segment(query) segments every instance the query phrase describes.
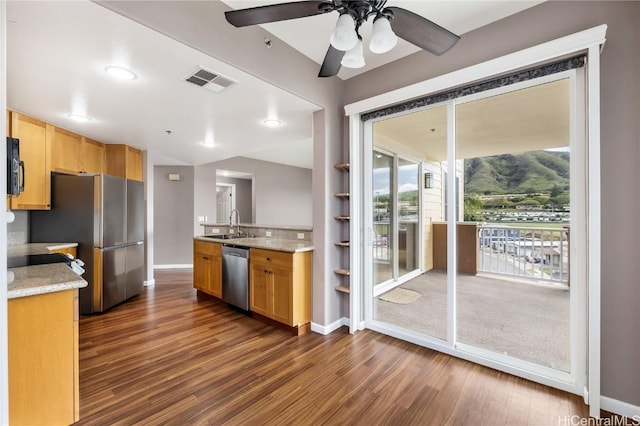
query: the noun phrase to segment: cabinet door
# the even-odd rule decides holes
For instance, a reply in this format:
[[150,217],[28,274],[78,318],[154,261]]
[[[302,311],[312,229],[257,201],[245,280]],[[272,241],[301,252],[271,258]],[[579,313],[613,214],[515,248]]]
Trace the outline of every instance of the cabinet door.
[[259,314],[269,317],[271,317],[270,310],[270,276],[266,265],[260,262],[251,262],[250,267],[250,310]]
[[8,300],[8,367],[9,403],[9,424],[37,425],[72,424],[75,420],[76,382],[75,368],[78,355],[74,332],[75,309],[75,289]]
[[211,281],[212,261],[211,256],[203,253],[196,252],[194,255],[194,288],[209,293],[211,285]]
[[11,209],[36,210],[50,210],[50,149],[51,145],[49,140],[53,133],[53,127],[41,121],[15,112],[11,112],[11,136],[20,140],[20,157],[24,164],[25,171],[24,190],[20,195],[11,197],[9,203]]
[[142,153],[140,150],[127,146],[125,151],[126,159],[125,158],[126,166],[126,178],[139,181],[143,181]]
[[271,318],[288,325],[293,326],[293,319],[292,286],[292,268],[276,267],[271,267],[271,274],[273,292],[272,301],[273,305]]
[[82,136],[60,128],[54,127],[54,131],[52,151],[52,158],[51,167],[52,171],[69,174],[76,174],[80,173],[80,155],[82,140]]
[[209,294],[222,299],[222,256],[215,256],[211,258],[210,269]]
[[83,137],[82,143],[80,167],[82,172],[87,173],[105,173],[106,150],[104,144],[85,137]]

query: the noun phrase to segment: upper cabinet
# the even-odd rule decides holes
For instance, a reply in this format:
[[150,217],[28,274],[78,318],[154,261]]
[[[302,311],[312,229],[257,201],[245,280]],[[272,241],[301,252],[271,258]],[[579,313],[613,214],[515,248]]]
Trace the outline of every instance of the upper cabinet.
[[80,167],[82,172],[87,173],[106,173],[106,149],[104,144],[85,137],[83,137],[80,153]]
[[8,204],[11,209],[47,210],[51,208],[50,202],[51,152],[52,140],[54,133],[54,126],[41,121],[13,111],[10,113],[11,119],[11,136],[20,140],[20,157],[24,164],[25,171],[24,182],[24,191],[18,196],[10,197]]
[[123,144],[108,144],[106,147],[106,173],[112,175],[134,180],[143,181],[142,162],[142,152],[139,150]]
[[20,140],[20,158],[24,163],[24,191],[18,196],[8,197],[8,208],[16,210],[51,210],[51,172],[70,174],[79,174],[83,173],[94,174],[103,173],[143,182],[142,151],[123,144],[105,144],[14,111],[6,110],[7,134]]
[[80,165],[80,155],[82,143],[82,136],[58,127],[54,127],[54,131],[52,151],[51,171],[56,172],[70,174],[77,174],[82,172]]

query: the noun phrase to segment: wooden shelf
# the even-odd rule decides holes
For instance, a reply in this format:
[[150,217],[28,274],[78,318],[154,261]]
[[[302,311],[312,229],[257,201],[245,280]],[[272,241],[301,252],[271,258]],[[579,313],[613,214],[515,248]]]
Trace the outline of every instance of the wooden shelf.
[[349,286],[341,285],[337,286],[335,288],[336,292],[337,291],[348,294],[350,293],[350,289]]
[[334,272],[335,273],[339,275],[348,276],[350,275],[350,271],[349,270],[340,268],[341,269],[335,269]]
[[334,168],[341,170],[346,170],[348,171],[350,167],[350,164],[348,163],[342,163],[334,165]]
[[333,217],[335,218],[333,219],[344,221],[348,221],[350,220],[350,216],[339,215],[337,215]]
[[335,193],[334,195],[335,197],[344,198],[348,198],[350,197],[350,193],[346,192],[344,193]]
[[350,241],[338,241],[340,242],[335,242],[334,245],[341,247],[350,247]]

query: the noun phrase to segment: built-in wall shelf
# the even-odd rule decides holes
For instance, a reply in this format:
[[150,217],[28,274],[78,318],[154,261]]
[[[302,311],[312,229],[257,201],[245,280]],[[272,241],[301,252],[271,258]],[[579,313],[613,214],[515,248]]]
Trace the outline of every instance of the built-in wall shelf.
[[336,286],[335,289],[337,291],[348,294],[350,293],[350,287],[348,286],[342,285],[338,285],[340,286]]
[[[342,222],[341,228],[342,238],[349,238],[349,223],[350,219],[349,211],[349,206],[350,194],[348,184],[341,191],[335,192],[334,196],[345,203],[341,204],[340,213],[334,216],[335,220]],[[340,284],[335,287],[335,290],[346,295],[350,295],[350,270],[344,266],[350,264],[347,258],[349,253],[342,251],[342,261],[339,268],[333,271],[341,280]],[[350,168],[350,163],[340,163],[334,165],[334,168],[342,172],[348,173]],[[345,240],[335,241],[334,245],[341,248],[350,249],[350,239]],[[345,177],[341,178],[344,182]]]

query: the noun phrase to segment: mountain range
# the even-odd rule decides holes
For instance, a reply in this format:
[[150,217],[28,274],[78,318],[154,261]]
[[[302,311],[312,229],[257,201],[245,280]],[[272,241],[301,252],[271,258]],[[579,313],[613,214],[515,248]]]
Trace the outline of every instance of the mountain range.
[[480,195],[497,194],[510,194],[549,193],[556,186],[561,189],[569,189],[569,152],[540,150],[517,154],[507,154],[469,159],[464,161],[464,182],[465,194],[476,194]]

